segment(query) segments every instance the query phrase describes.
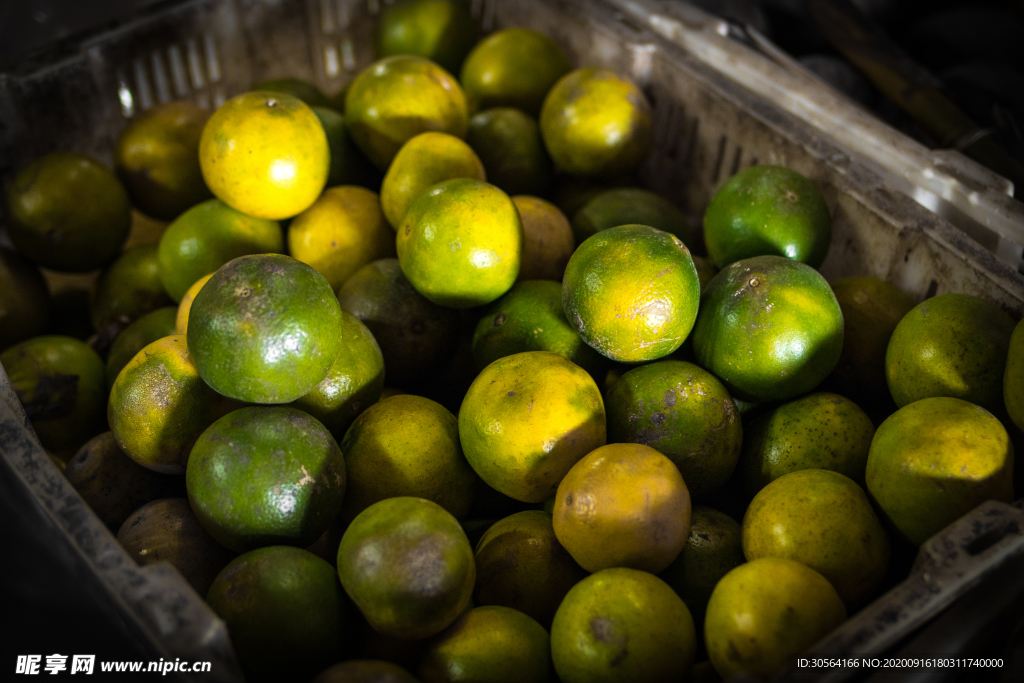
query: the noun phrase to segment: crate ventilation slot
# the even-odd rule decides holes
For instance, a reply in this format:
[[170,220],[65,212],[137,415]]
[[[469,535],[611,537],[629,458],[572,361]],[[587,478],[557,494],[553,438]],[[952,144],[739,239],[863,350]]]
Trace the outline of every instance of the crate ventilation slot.
[[147,56],[134,59],[129,69],[117,69],[117,94],[123,116],[130,118],[158,103],[192,97],[199,106],[204,108],[219,107],[224,101],[222,88],[214,88],[212,99],[208,89],[220,83],[222,76],[221,68],[215,43],[211,35],[207,34],[200,39],[192,38],[185,41],[184,45],[171,45],[164,51],[154,51]]

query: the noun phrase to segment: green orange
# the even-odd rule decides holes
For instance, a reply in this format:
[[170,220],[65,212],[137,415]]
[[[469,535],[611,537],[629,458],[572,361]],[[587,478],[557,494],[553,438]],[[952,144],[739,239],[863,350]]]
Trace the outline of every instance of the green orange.
[[361,72],[350,85],[345,95],[345,114],[349,132],[356,144],[377,168],[385,170],[404,143],[421,132],[436,131],[448,133],[460,138],[465,136],[468,123],[466,98],[458,82],[438,65],[424,58],[410,55],[396,55],[376,61]]
[[122,452],[111,432],[107,431],[89,440],[68,462],[63,472],[65,477],[82,497],[99,519],[110,528],[118,529],[133,512],[147,503],[170,494],[180,485],[176,478],[164,475],[139,465]]
[[496,107],[514,107],[534,116],[539,113],[545,97],[554,84],[572,69],[571,62],[556,42],[547,36],[526,28],[509,28],[492,33],[476,45],[463,64],[460,79],[474,111]]
[[221,267],[196,296],[189,314],[187,334],[189,350],[200,376],[219,393],[239,400],[256,403],[286,403],[305,395],[325,378],[343,343],[340,333],[341,309],[328,282],[311,267],[288,256],[267,254],[237,258]]
[[419,668],[419,677],[425,683],[449,683],[486,681],[490,683],[546,683],[552,680],[550,641],[547,631],[533,618],[517,610],[502,606],[481,606],[466,611],[452,624],[429,643]]
[[479,156],[487,173],[487,179],[510,195],[521,194],[546,195],[553,182],[553,164],[545,149],[537,120],[518,109],[507,107],[498,107],[479,112],[470,119],[467,141]]
[[776,407],[757,417],[750,424],[745,436],[741,468],[743,483],[748,493],[753,495],[781,476],[804,469],[822,469],[841,473],[862,486],[869,450],[875,431],[871,420],[855,403],[840,395],[823,392],[808,395]]
[[739,458],[743,432],[738,409],[724,386],[710,373],[686,361],[663,360],[637,367],[626,372],[607,392],[608,433],[610,442],[638,443],[649,446],[671,459],[682,475],[688,490],[696,498],[707,495],[722,486],[731,475]]
[[478,39],[479,29],[470,12],[469,3],[462,0],[400,0],[392,4],[385,5],[377,22],[374,38],[376,56],[380,58],[396,55],[413,55],[432,60],[452,74],[456,74],[465,57]]
[[572,467],[557,487],[553,512],[553,526],[557,539],[584,569],[593,572],[612,567],[630,567],[654,573],[664,570],[678,555],[684,546],[689,533],[691,501],[685,482],[673,462],[652,448],[639,444],[609,444],[593,450]]
[[473,339],[473,354],[478,368],[482,369],[499,358],[527,351],[549,351],[557,353],[581,367],[594,377],[599,379],[608,366],[608,361],[585,343],[567,321],[561,302],[562,286],[557,282],[542,280],[532,280],[517,283],[503,296],[488,306],[476,327]]
[[374,630],[382,634],[407,639],[421,639],[437,634],[451,624],[469,605],[476,573],[472,550],[459,523],[437,503],[414,497],[394,497],[374,503],[355,518],[344,534],[338,552],[337,569],[343,586]]
[[556,672],[563,683],[635,682],[651,683],[686,679],[693,664],[696,642],[693,619],[688,608],[666,583],[652,574],[628,568],[609,568],[587,577],[571,589],[557,611],[551,630],[552,659]]
[[692,509],[689,535],[683,549],[674,561],[658,575],[683,599],[693,616],[697,629],[699,641],[703,641],[703,623],[708,602],[714,588],[724,575],[746,561],[743,553],[740,524],[724,513],[706,506],[696,505]]
[[694,327],[693,342],[697,363],[720,379],[736,398],[757,402],[789,399],[812,390],[832,371],[839,359],[843,342],[843,316],[832,290],[822,276],[808,265],[780,256],[762,256],[735,262],[722,270],[702,293],[700,313]]
[[701,294],[696,270],[687,247],[675,235],[644,225],[623,225],[597,234],[578,247],[568,262],[563,280],[562,300],[567,319],[584,341],[603,355],[620,362],[639,362],[664,357],[679,348],[693,327]]
[[184,336],[187,334],[188,319],[192,304],[196,295],[214,274],[211,272],[197,280],[193,284],[186,292],[179,303],[175,321],[175,330],[177,334]]
[[561,282],[570,257],[575,249],[575,245],[569,221],[557,206],[543,199],[527,195],[518,195],[511,197],[519,212],[524,232],[524,243],[518,280],[550,280]]
[[518,274],[523,245],[523,228],[517,209],[509,196],[489,183],[467,178],[458,178],[439,183],[420,195],[411,205],[398,229],[396,246],[402,271],[416,290],[434,303],[455,308],[466,308],[489,303],[505,293],[514,283]]
[[549,628],[555,613],[567,592],[588,574],[560,544],[555,536],[551,513],[540,510],[525,510],[511,515],[491,525],[480,538],[475,549],[477,576],[475,595],[476,602],[481,605],[502,605],[516,609],[532,617],[545,628]]
[[918,545],[984,501],[992,499],[1010,502],[1013,496],[1014,449],[1006,430],[994,416],[982,407],[951,397],[931,397],[904,406],[880,425],[871,444],[866,471],[867,490],[892,526],[912,543]]
[[86,272],[107,264],[115,255],[127,237],[131,222],[130,204],[127,192],[112,171],[91,157],[73,152],[53,152],[34,161],[15,176],[7,191],[8,234],[15,247],[37,265],[64,272]]
[[1010,340],[1003,382],[1003,392],[1006,411],[1018,429],[1024,429],[1024,326],[1019,323],[1015,326]]
[[238,553],[269,545],[308,546],[325,531],[340,509],[346,486],[345,461],[336,441],[320,422],[302,411],[286,406],[256,406],[238,409],[217,420],[200,435],[191,451],[185,475],[189,500],[203,527],[219,542]]
[[172,303],[164,289],[160,276],[157,245],[141,244],[130,247],[102,272],[96,283],[91,303],[91,317],[93,326],[98,332],[110,324],[119,329],[149,312]]
[[114,153],[116,173],[124,184],[134,206],[144,214],[160,220],[171,220],[190,207],[210,197],[210,192],[203,179],[199,161],[199,143],[203,128],[210,115],[208,111],[189,101],[175,101],[156,105],[132,120],[119,135]]
[[995,412],[1003,411],[1003,379],[1010,342],[1015,324],[1014,320],[995,304],[975,296],[955,293],[936,296],[919,304],[902,318],[892,334],[886,353],[886,376],[890,391],[897,406],[902,407],[924,398],[939,396],[948,396],[972,402]]
[[156,471],[171,474],[183,474],[194,443],[201,433],[217,419],[236,406],[211,389],[199,376],[182,336],[174,335],[162,338],[146,346],[128,362],[112,383],[107,408],[107,419],[120,448],[137,463]]
[[176,308],[163,306],[140,317],[121,331],[114,340],[108,353],[106,368],[108,386],[112,386],[121,369],[144,347],[157,340],[176,333]]
[[821,574],[794,560],[771,557],[765,557],[740,565],[725,575],[717,584],[708,603],[704,626],[706,648],[711,662],[720,676],[727,678],[742,673],[762,678],[770,677],[782,671],[795,653],[804,651],[846,619],[847,612],[836,590]]
[[463,519],[470,509],[477,477],[463,455],[458,436],[458,423],[454,415],[435,401],[422,397],[410,395],[397,395],[374,404],[359,416],[345,434],[340,446],[345,455],[349,483],[341,513],[343,522],[349,522],[370,505],[384,499],[399,496],[413,496],[430,500],[439,505],[457,519]]
[[204,180],[214,195],[233,208],[252,217],[278,220],[296,215],[310,206],[322,192],[328,178],[330,155],[327,138],[319,119],[305,103],[291,95],[267,91],[245,93],[229,100],[215,111],[204,127],[199,148],[199,156]]
[[216,541],[205,531],[192,511],[188,499],[175,497],[153,500],[141,506],[130,515],[119,528],[116,539],[140,567],[166,561],[176,568],[200,596],[205,596],[218,573],[233,559],[234,554]]
[[603,230],[626,224],[638,224],[647,225],[673,234],[685,243],[690,242],[691,238],[689,225],[684,214],[663,196],[641,188],[612,188],[604,191],[591,199],[576,212],[572,219],[572,226],[577,245],[581,243],[591,236]]
[[69,459],[87,440],[105,430],[106,384],[104,363],[90,346],[79,340],[62,336],[40,336],[21,342],[0,353],[0,361],[42,447],[61,459]]
[[557,169],[568,174],[586,177],[609,177],[633,172],[649,151],[652,141],[652,128],[650,106],[642,91],[632,81],[607,70],[584,68],[570,72],[555,83],[545,98],[540,114],[540,126],[544,141]]
[[443,181],[455,178],[471,178],[482,181],[486,180],[484,166],[471,147],[458,137],[442,132],[427,132],[414,136],[402,146],[390,164],[381,186],[381,205],[388,222],[396,231],[413,201],[428,188]]
[[339,441],[352,422],[367,408],[377,402],[383,389],[385,374],[384,361],[379,347],[370,331],[352,314],[342,310],[341,321],[339,332],[342,342],[338,355],[328,371],[327,376],[307,394],[294,401],[290,404],[306,412],[320,421]]
[[843,314],[844,322],[844,341],[842,353],[830,379],[839,393],[862,400],[874,402],[889,395],[885,371],[885,357],[889,341],[898,323],[914,306],[913,300],[893,284],[873,277],[848,277],[835,282],[832,287]]
[[540,503],[551,497],[570,468],[585,455],[605,443],[605,412],[599,389],[587,372],[554,352],[530,351],[500,358],[489,365],[476,377],[465,396],[459,415],[459,435],[465,455],[470,464],[487,484],[506,495],[523,502]]
[[333,290],[337,290],[357,270],[371,261],[395,255],[394,234],[385,220],[379,196],[372,191],[359,186],[348,185],[329,188],[305,211],[294,218],[289,224],[287,238],[289,254],[294,258],[308,264],[325,277]]
[[227,626],[233,648],[246,675],[246,680],[271,681],[292,678],[306,680],[342,657],[343,644],[351,628],[351,611],[331,564],[302,549],[283,546],[274,546],[251,551],[235,559],[218,574],[206,597],[208,604]]
[[40,334],[45,330],[50,316],[50,296],[47,284],[38,268],[22,255],[9,249],[0,246],[0,351],[13,344]]
[[775,255],[793,259],[817,268],[824,260],[831,242],[831,219],[827,205],[821,193],[812,181],[795,171],[782,166],[761,165],[748,168],[734,175],[713,197],[704,214],[704,235],[709,257],[719,269],[738,260],[767,255]]
[[763,557],[780,557],[795,560],[817,571],[831,583],[850,611],[855,610],[872,598],[886,572],[890,550],[888,538],[865,493],[852,479],[836,472],[820,469],[805,469],[782,476],[770,483],[755,496],[744,515],[742,530],[744,556],[751,561]]
[[284,238],[278,221],[249,216],[231,207],[219,199],[211,199],[189,209],[168,226],[160,240],[158,251],[159,276],[164,288],[174,301],[180,301],[194,283],[234,258],[250,254],[283,253],[285,249]]
[[459,320],[458,311],[440,306],[426,299],[414,289],[402,272],[398,260],[393,258],[375,261],[361,268],[339,289],[337,294],[341,307],[357,316],[368,327],[379,344],[387,371],[388,382],[393,386],[404,386],[408,383],[415,384],[449,361],[456,349]]

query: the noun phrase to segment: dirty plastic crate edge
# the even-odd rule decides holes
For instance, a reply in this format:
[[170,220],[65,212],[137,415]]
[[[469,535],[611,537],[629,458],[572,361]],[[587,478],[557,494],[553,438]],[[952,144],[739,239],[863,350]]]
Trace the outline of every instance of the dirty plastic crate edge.
[[[869,223],[871,232],[853,246],[863,249],[877,241],[888,262],[864,255],[845,265],[841,258],[854,252],[842,244],[823,269],[832,275],[863,271],[894,279],[919,298],[942,291],[965,290],[987,296],[1017,315],[1024,304],[1024,281],[974,242],[906,197],[887,189],[875,173],[846,158],[804,122],[776,108],[642,27],[630,26],[607,3],[565,0],[544,5],[529,2],[473,3],[484,24],[546,27],[590,63],[599,63],[634,76],[662,101],[674,102],[673,107],[655,106],[657,148],[642,173],[658,191],[691,193],[678,201],[695,216],[723,174],[759,161],[756,150],[768,148],[760,160],[789,163],[824,184],[831,208],[838,213],[839,238],[857,237],[852,224],[857,221]],[[368,41],[353,32],[367,24],[356,2],[291,1],[280,5],[303,10],[283,23],[281,45],[299,39],[309,50],[270,65],[271,60],[232,64],[247,53],[260,27],[254,15],[276,16],[256,0],[194,0],[135,24],[140,30],[158,33],[169,28],[161,22],[175,12],[189,22],[189,11],[220,19],[221,23],[180,43],[188,81],[197,63],[202,87],[187,91],[192,96],[206,95],[211,103],[237,92],[255,80],[290,73],[308,78],[327,88],[332,82],[322,73],[330,61],[327,43],[333,41],[344,66],[346,48],[356,64],[365,63]],[[122,85],[142,104],[141,84],[149,81],[151,101],[161,100],[155,49],[121,64],[122,72],[107,73],[106,34],[91,40],[82,59],[63,60],[91,82],[86,84],[106,105],[89,121],[103,119],[92,142],[108,160],[124,103]],[[29,461],[48,474],[48,486],[32,488],[40,501],[68,484],[39,450]],[[7,77],[0,91],[0,120],[14,105]],[[719,114],[720,132],[699,109],[703,103]],[[568,10],[586,18],[576,24],[558,20]],[[131,53],[131,44],[117,44],[112,51],[122,55]],[[165,86],[180,94],[173,72]],[[169,647],[186,647],[170,644],[154,631],[152,639]],[[4,456],[17,468],[17,455],[5,450]],[[210,44],[219,52],[219,60],[209,58]],[[334,84],[351,75],[351,71],[336,76]],[[213,618],[202,602],[195,607]],[[4,423],[13,411],[4,406]],[[135,569],[136,574],[146,576],[150,569]],[[186,589],[183,600],[196,600]],[[327,11],[335,14],[330,23],[324,17]],[[127,32],[123,30],[112,41],[122,40]],[[173,53],[167,52],[166,63],[173,63]],[[692,174],[714,168],[714,173]],[[726,131],[730,124],[742,130]]]

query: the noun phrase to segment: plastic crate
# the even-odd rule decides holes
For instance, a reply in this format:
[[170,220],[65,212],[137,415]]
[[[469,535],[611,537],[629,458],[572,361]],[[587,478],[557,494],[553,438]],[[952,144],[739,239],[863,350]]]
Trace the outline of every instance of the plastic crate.
[[[553,36],[579,65],[596,65],[628,75],[643,87],[653,105],[654,148],[640,170],[643,181],[678,204],[696,226],[716,188],[737,170],[758,163],[783,164],[809,176],[822,190],[833,216],[833,246],[821,270],[830,279],[861,273],[891,280],[918,300],[937,293],[964,292],[990,299],[1018,318],[1024,308],[1024,276],[954,226],[913,199],[874,162],[844,148],[831,135],[730,75],[713,57],[722,35],[693,24],[686,49],[649,27],[659,22],[641,4],[619,0],[475,0],[471,5],[484,30],[523,25]],[[291,75],[309,80],[328,93],[336,91],[372,59],[370,37],[378,0],[193,0],[157,7],[151,14],[73,45],[60,45],[0,75],[0,177],[6,187],[15,169],[52,150],[73,149],[110,162],[116,137],[130,117],[158,102],[185,98],[211,108],[261,80]],[[37,503],[39,530],[91,571],[114,606],[160,656],[214,661],[213,673],[200,676],[205,681],[232,681],[241,678],[223,625],[170,565],[136,566],[39,447],[4,372],[0,374],[0,468]],[[909,580],[866,608],[822,642],[815,650],[840,653],[892,645],[1024,549],[1020,511],[991,503],[968,515],[924,546],[919,562]],[[1015,521],[1003,525],[994,545],[987,523],[1000,515]],[[800,96],[813,102],[819,93],[808,86]],[[938,573],[929,564],[949,569]]]

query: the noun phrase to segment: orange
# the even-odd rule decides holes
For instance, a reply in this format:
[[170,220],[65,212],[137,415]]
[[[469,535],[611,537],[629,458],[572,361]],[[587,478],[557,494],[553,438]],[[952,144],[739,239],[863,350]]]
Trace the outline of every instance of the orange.
[[679,471],[669,459],[652,448],[639,444],[610,444],[594,450],[574,465],[559,484],[555,497],[553,520],[555,534],[561,544],[584,569],[593,572],[612,567],[629,567],[655,573],[662,571],[676,558],[686,543],[689,531],[691,507],[690,495]]
[[116,173],[124,184],[134,206],[148,216],[161,220],[171,220],[190,207],[210,197],[200,169],[198,150],[203,128],[210,113],[188,100],[158,104],[130,121],[118,137],[114,155]]
[[587,68],[573,71],[561,78],[546,95],[540,114],[540,126],[544,141],[557,169],[569,174],[586,177],[608,177],[633,172],[647,154],[653,141],[650,106],[642,91],[630,80],[622,78],[612,71]]
[[203,130],[199,148],[200,162],[204,179],[214,195],[236,210],[256,218],[281,219],[294,216],[309,207],[323,191],[329,173],[330,153],[324,129],[311,109],[299,99],[288,94],[268,92],[248,92],[229,100],[212,115]]
[[486,483],[503,494],[524,502],[539,503],[551,497],[567,472],[585,455],[605,443],[605,412],[599,389],[589,373],[557,354],[545,351],[530,351],[500,358],[489,365],[476,377],[465,396],[459,414],[459,434],[464,453],[470,464]]
[[363,187],[347,185],[327,189],[313,205],[292,220],[288,229],[287,240],[289,253],[294,258],[310,265],[326,279],[334,291],[341,287],[354,272],[371,261],[395,255],[394,233],[385,220],[377,194]]
[[385,170],[404,143],[421,132],[432,131],[446,132],[460,138],[465,137],[468,124],[468,114],[465,96],[458,82],[438,65],[424,58],[410,55],[397,55],[374,62],[356,76],[348,88],[345,98],[345,114],[349,132],[356,144],[379,169]]
[[603,355],[620,362],[639,362],[664,357],[679,348],[693,327],[701,294],[696,270],[687,247],[675,235],[642,225],[623,225],[598,233],[579,246],[570,259],[563,279],[562,300],[567,319],[583,340]]

